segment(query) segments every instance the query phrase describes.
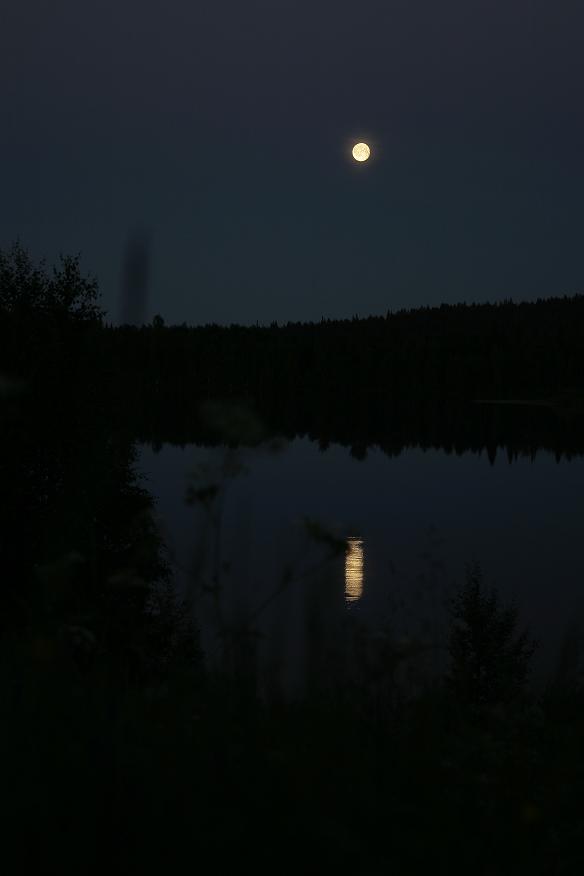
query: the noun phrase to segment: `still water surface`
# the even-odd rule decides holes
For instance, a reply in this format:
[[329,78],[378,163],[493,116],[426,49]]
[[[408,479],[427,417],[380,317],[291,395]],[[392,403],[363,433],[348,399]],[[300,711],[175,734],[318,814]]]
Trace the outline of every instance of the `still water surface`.
[[[308,439],[298,439],[275,450],[163,446],[158,453],[144,445],[138,464],[157,503],[157,511],[175,570],[177,586],[192,598],[205,652],[211,662],[221,650],[221,629],[242,625],[257,632],[259,660],[278,666],[284,682],[294,684],[302,677],[313,630],[335,630],[350,620],[372,631],[390,629],[395,638],[444,643],[445,601],[464,580],[466,564],[479,562],[487,584],[496,586],[504,600],[516,600],[521,618],[541,641],[536,664],[539,674],[552,670],[564,632],[584,624],[584,460],[557,460],[546,452],[511,462],[501,453],[492,465],[485,454],[449,455],[440,451],[407,450],[392,458],[373,448],[362,461],[352,457],[347,449],[335,444],[323,452]],[[218,496],[186,504],[187,487],[198,489],[212,484],[219,486]]]

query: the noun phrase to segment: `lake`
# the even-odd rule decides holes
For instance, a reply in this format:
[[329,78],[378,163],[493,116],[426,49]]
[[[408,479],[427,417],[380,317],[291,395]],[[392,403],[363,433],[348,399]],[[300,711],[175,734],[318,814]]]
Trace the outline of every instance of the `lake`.
[[[581,546],[584,515],[584,459],[558,460],[547,451],[509,461],[502,451],[492,463],[486,453],[449,454],[438,450],[406,449],[394,457],[370,447],[364,460],[354,458],[346,447],[332,444],[324,451],[304,437],[285,443],[244,448],[163,445],[157,452],[145,444],[141,446],[138,466],[154,499],[180,592],[191,599],[205,654],[211,665],[223,651],[226,630],[245,629],[254,636],[254,659],[291,688],[302,683],[314,659],[314,640],[320,636],[322,653],[339,654],[346,628],[370,631],[372,636],[389,635],[404,646],[422,642],[432,653],[431,664],[443,669],[446,621],[445,602],[464,581],[466,565],[479,562],[486,584],[496,587],[504,603],[515,599],[522,621],[541,642],[534,664],[540,678],[554,668],[565,632],[578,629],[584,620],[584,553]],[[188,488],[199,493],[193,504],[186,501]]]

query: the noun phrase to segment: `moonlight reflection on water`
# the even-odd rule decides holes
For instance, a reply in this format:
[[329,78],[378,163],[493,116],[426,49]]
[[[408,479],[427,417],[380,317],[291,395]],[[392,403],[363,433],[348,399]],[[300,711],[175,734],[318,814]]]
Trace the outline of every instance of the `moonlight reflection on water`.
[[357,602],[361,597],[363,592],[364,572],[364,563],[363,542],[361,538],[349,537],[347,540],[347,545],[345,557],[345,599],[348,606]]
[[[292,441],[281,454],[249,454],[244,460],[249,474],[230,480],[222,517],[221,552],[230,569],[223,572],[222,606],[231,613],[246,605],[260,606],[282,580],[285,563],[302,562],[307,548],[304,531],[294,524],[303,517],[322,521],[336,532],[352,533],[330,571],[330,596],[331,623],[357,612],[364,627],[376,631],[389,622],[397,635],[414,635],[429,621],[437,637],[444,634],[442,604],[464,580],[466,563],[476,560],[483,566],[486,584],[496,586],[503,603],[517,602],[522,622],[545,644],[535,656],[536,674],[553,669],[566,626],[584,616],[584,590],[576,584],[584,578],[581,524],[584,514],[584,457],[556,460],[553,454],[539,449],[535,458],[522,454],[510,464],[499,453],[493,464],[486,453],[452,454],[412,447],[394,457],[372,448],[364,460],[356,460],[344,446],[332,444],[324,454],[317,443],[305,438]],[[165,444],[159,453],[142,446],[139,465],[155,498],[164,536],[177,561],[176,586],[182,596],[193,585],[193,562],[213,561],[213,529],[206,526],[207,510],[184,503],[185,487],[194,465],[208,464],[220,469],[224,448]],[[265,649],[272,640],[282,644],[283,660],[294,678],[304,673],[302,618],[315,581],[307,576],[302,587],[287,587],[257,620]],[[216,643],[215,626],[204,617],[203,604],[215,618],[215,595],[199,599],[195,618],[204,640]],[[202,554],[195,553],[193,538],[200,539]]]

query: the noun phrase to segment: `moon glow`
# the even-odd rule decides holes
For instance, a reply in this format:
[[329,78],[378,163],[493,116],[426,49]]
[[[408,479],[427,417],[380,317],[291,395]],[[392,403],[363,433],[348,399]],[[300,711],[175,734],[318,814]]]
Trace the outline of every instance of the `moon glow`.
[[368,160],[371,153],[370,148],[367,144],[363,142],[359,142],[354,145],[352,151],[352,155],[355,160],[359,162],[363,162]]

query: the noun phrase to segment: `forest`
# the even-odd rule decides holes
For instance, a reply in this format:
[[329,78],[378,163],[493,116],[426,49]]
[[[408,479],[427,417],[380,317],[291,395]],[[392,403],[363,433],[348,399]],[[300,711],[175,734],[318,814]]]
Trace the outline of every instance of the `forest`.
[[[143,871],[184,862],[222,872],[245,863],[259,872],[322,868],[345,873],[422,873],[431,859],[435,872],[575,874],[584,862],[581,803],[584,768],[584,695],[581,641],[566,640],[561,661],[542,692],[530,686],[530,665],[538,645],[514,605],[505,605],[477,566],[469,565],[465,580],[449,605],[446,676],[413,686],[403,669],[415,664],[421,647],[396,642],[390,630],[374,640],[348,618],[345,642],[353,657],[330,672],[331,655],[320,654],[303,696],[290,702],[279,690],[260,696],[252,658],[254,627],[223,630],[224,665],[210,672],[199,645],[196,608],[178,599],[151,497],[135,470],[137,444],[259,444],[275,436],[309,435],[322,446],[342,442],[360,459],[375,445],[392,455],[412,446],[529,456],[543,449],[571,457],[584,452],[584,296],[519,303],[443,306],[359,320],[265,326],[166,326],[158,316],[145,326],[111,325],[100,307],[97,283],[81,274],[78,259],[65,257],[55,269],[37,265],[19,244],[0,254],[0,575],[0,647],[4,854],[6,862],[91,872],[116,864]],[[310,533],[332,556],[345,549],[329,534],[312,526]],[[212,504],[213,493],[193,493],[191,500]]]

